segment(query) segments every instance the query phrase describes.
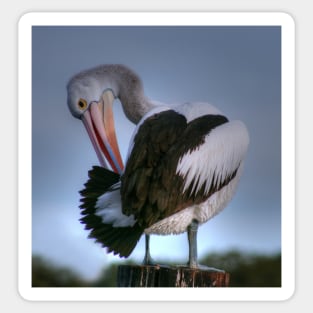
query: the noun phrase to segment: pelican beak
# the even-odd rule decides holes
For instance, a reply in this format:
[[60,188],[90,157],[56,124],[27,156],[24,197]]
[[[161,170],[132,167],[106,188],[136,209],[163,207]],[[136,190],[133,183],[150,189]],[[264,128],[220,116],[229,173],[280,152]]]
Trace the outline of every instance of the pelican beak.
[[101,165],[107,168],[106,160],[108,161],[114,172],[121,174],[124,168],[117,141],[114,124],[113,111],[112,109],[114,98],[113,94],[111,90],[107,90],[103,93],[99,102],[93,101],[95,102],[90,103],[88,110],[86,110],[82,117],[82,121],[85,127],[93,145]]

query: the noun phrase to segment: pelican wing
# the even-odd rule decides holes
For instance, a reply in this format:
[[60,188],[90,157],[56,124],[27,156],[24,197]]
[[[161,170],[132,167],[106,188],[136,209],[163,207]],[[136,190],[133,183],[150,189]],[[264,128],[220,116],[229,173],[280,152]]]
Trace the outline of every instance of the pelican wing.
[[148,117],[139,127],[132,143],[133,147],[129,155],[124,173],[121,178],[121,192],[123,213],[127,215],[133,215],[140,220],[139,224],[145,225],[149,224],[149,215],[156,214],[153,220],[159,218],[158,211],[148,213],[150,187],[155,177],[156,171],[163,162],[164,158],[173,144],[177,141],[179,137],[186,127],[186,118],[172,110],[168,110]]
[[189,149],[183,154],[179,158],[176,169],[176,174],[183,178],[183,193],[188,196],[197,195],[200,193],[207,194],[211,194],[226,185],[236,174],[239,167],[243,162],[247,149],[249,141],[248,133],[243,123],[239,121],[233,121],[221,124],[211,129],[205,136],[201,144],[194,148]]
[[123,211],[126,214],[134,214],[139,225],[145,228],[192,205],[201,203],[230,182],[235,176],[245,153],[247,142],[245,129],[242,124],[234,122],[228,122],[227,118],[221,115],[205,115],[197,118],[187,123],[186,118],[175,111],[169,110],[148,118],[139,128],[135,137],[133,148],[130,154],[122,180],[121,190]]
[[117,227],[111,223],[104,223],[102,217],[97,212],[98,209],[96,204],[99,198],[108,192],[110,192],[112,186],[119,182],[120,176],[114,172],[98,166],[94,166],[88,173],[89,179],[85,184],[85,188],[79,192],[82,196],[80,205],[82,217],[81,222],[85,225],[85,229],[90,230],[89,237],[94,239],[104,247],[106,247],[108,252],[114,252],[114,254],[118,254],[122,257],[128,257],[135,247],[143,232],[143,229],[139,227],[137,223],[130,227]]

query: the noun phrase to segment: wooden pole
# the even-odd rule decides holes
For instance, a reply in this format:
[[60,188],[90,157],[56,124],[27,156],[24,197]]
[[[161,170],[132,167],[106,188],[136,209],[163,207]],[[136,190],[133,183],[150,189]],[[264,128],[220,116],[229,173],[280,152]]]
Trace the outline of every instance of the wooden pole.
[[157,266],[135,265],[122,265],[118,267],[117,287],[122,287],[228,287],[229,283],[229,273],[222,271],[211,269],[193,269],[183,266]]

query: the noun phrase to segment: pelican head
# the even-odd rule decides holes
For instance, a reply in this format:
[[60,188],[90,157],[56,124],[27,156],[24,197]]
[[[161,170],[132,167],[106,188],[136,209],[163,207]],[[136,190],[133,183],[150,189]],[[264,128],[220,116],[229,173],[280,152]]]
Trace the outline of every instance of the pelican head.
[[123,173],[123,165],[118,146],[115,131],[112,106],[115,98],[119,98],[121,102],[124,112],[130,121],[137,124],[143,116],[155,106],[155,103],[145,97],[141,80],[134,72],[124,65],[116,64],[110,64],[106,65],[101,65],[81,72],[73,76],[68,83],[67,87],[68,97],[67,102],[70,110],[73,116],[81,120],[85,126],[96,152],[101,165],[106,167],[106,159],[115,172],[119,173]]
[[67,86],[68,97],[67,100],[68,106],[73,116],[81,120],[85,127],[98,157],[99,161],[102,166],[107,167],[106,160],[108,161],[111,167],[115,172],[120,173],[123,171],[123,164],[117,142],[114,123],[112,106],[115,98],[116,99],[114,81],[110,81],[102,72],[96,69],[86,71],[82,72],[72,77]]

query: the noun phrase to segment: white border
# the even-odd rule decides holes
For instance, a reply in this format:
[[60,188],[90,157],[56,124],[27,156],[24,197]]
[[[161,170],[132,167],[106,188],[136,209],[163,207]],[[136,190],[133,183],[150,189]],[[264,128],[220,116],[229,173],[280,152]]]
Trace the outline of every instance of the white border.
[[[19,34],[18,41],[18,100],[19,104],[18,117],[18,168],[19,172],[18,191],[19,210],[18,221],[19,230],[18,239],[18,283],[20,295],[26,300],[61,300],[128,301],[149,301],[153,300],[176,301],[207,301],[286,300],[293,295],[295,288],[295,27],[293,19],[286,13],[186,13],[155,13],[149,12],[129,13],[28,13],[21,17],[18,27]],[[111,25],[128,26],[209,26],[214,25],[249,26],[256,25],[261,26],[276,25],[282,27],[282,288],[211,288],[209,293],[206,288],[139,288],[72,288],[31,288],[31,279],[31,186],[31,85],[32,68],[31,61],[32,26],[37,25],[66,26],[107,26]]]

